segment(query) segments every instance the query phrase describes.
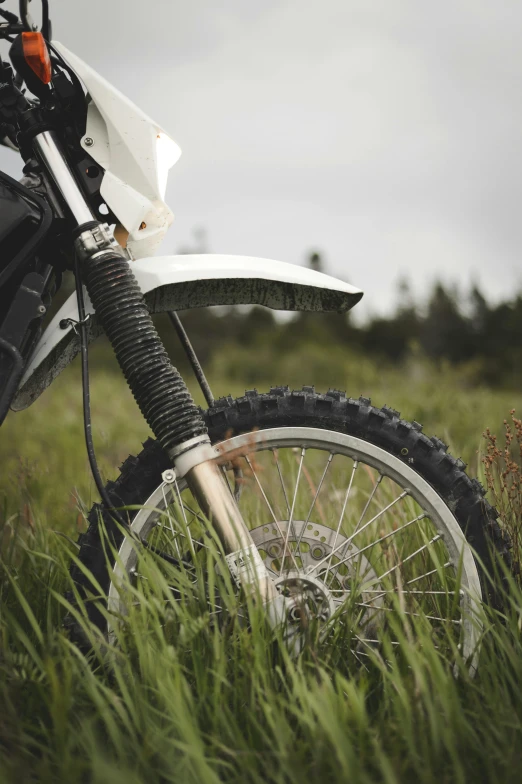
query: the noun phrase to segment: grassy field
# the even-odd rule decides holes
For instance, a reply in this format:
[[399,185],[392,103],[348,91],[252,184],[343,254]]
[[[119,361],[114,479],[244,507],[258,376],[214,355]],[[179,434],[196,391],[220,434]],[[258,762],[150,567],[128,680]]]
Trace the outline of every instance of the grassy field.
[[[503,429],[503,421],[513,407],[522,412],[522,393],[505,392],[474,386],[472,368],[458,371],[447,366],[441,368],[419,360],[400,367],[385,367],[338,350],[324,351],[314,346],[279,358],[275,364],[268,353],[225,348],[213,358],[209,376],[215,396],[244,394],[245,387],[266,391],[270,386],[285,383],[298,390],[303,384],[314,384],[322,393],[331,387],[344,390],[353,397],[370,396],[375,405],[388,405],[400,411],[404,419],[421,421],[427,434],[436,435],[450,445],[450,451],[468,462],[471,475],[480,474],[479,452],[484,448],[482,434],[487,426],[497,433]],[[95,495],[86,457],[83,435],[80,370],[76,360],[28,410],[9,415],[0,432],[0,495],[4,515],[30,516],[32,507],[50,527],[66,530],[82,525],[83,516],[77,512],[91,507]],[[130,454],[135,454],[150,433],[124,381],[104,347],[95,345],[93,352],[92,397],[93,430],[97,455],[104,477],[114,478],[119,464]],[[202,397],[188,370],[186,377],[196,400],[202,405]]]
[[[372,782],[519,782],[522,776],[522,594],[513,581],[506,599],[505,617],[484,608],[484,638],[478,677],[471,679],[463,662],[458,663],[459,677],[455,678],[419,623],[398,614],[395,636],[403,641],[399,651],[384,642],[385,658],[376,650],[363,669],[335,654],[330,644],[319,644],[294,663],[253,612],[249,631],[234,617],[224,630],[211,622],[207,607],[197,595],[181,606],[172,602],[167,580],[151,558],[148,587],[122,630],[115,651],[106,651],[79,611],[78,619],[91,639],[96,654],[88,662],[60,627],[67,603],[63,596],[71,587],[67,567],[77,551],[72,543],[85,526],[84,513],[96,498],[88,469],[82,433],[79,369],[75,364],[27,411],[10,415],[0,432],[0,514],[2,518],[2,556],[0,652],[0,781],[71,782],[288,782],[307,781]],[[426,433],[444,438],[453,453],[467,461],[471,475],[481,475],[482,433],[487,426],[500,433],[511,408],[522,410],[522,395],[479,388],[473,384],[473,368],[456,370],[416,360],[402,367],[383,367],[340,352],[325,353],[315,348],[270,362],[270,357],[223,349],[214,357],[209,376],[216,395],[243,393],[245,385],[263,390],[276,383],[315,384],[319,392],[333,386],[399,409],[404,417],[422,422]],[[100,348],[94,351],[93,419],[96,448],[104,476],[114,478],[118,466],[149,434],[130,393]]]

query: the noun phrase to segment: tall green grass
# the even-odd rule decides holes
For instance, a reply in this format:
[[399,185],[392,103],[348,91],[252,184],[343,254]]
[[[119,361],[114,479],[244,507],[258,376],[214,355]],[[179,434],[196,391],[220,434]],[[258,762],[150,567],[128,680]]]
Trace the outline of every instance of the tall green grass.
[[[173,597],[170,581],[149,552],[140,566],[148,580],[140,589],[138,603],[130,582],[127,587],[128,611],[117,628],[113,646],[107,646],[86,621],[82,606],[71,607],[63,596],[73,590],[67,570],[75,547],[34,520],[34,527],[14,533],[9,524],[4,529],[5,553],[2,564],[0,690],[0,781],[54,782],[292,782],[311,781],[396,782],[519,782],[522,769],[522,709],[519,686],[522,681],[522,592],[511,580],[505,616],[484,608],[484,634],[478,676],[471,678],[466,663],[457,660],[458,678],[426,634],[421,621],[397,613],[392,634],[403,643],[398,647],[389,644],[386,631],[380,645],[358,667],[348,652],[332,656],[331,642],[317,643],[294,661],[251,607],[249,629],[235,609],[232,590],[222,599],[230,609],[226,624],[216,623],[208,597],[177,578],[183,601]],[[94,650],[88,657],[72,644],[60,623],[67,609],[75,614]]]
[[[87,622],[82,599],[71,606],[70,562],[77,557],[76,535],[84,526],[83,512],[96,498],[88,471],[81,431],[81,406],[77,370],[72,366],[29,411],[10,416],[0,432],[1,573],[0,592],[0,782],[136,783],[140,782],[388,782],[519,782],[522,776],[522,591],[510,578],[503,615],[484,607],[482,620],[484,629],[478,674],[474,679],[454,650],[458,677],[428,636],[420,620],[397,613],[392,630],[383,630],[381,646],[369,652],[361,668],[341,639],[318,641],[295,661],[252,608],[247,628],[232,592],[225,589],[228,622],[217,622],[209,596],[185,586],[183,601],[172,601],[171,578],[149,553],[143,556],[147,572],[137,604],[128,585],[128,610],[117,627],[115,645],[107,645]],[[248,383],[267,389],[270,383],[316,383],[321,390],[334,385],[401,409],[404,416],[422,421],[427,432],[441,436],[478,471],[482,429],[499,430],[506,411],[521,404],[513,395],[470,386],[469,376],[419,363],[416,367],[383,369],[336,356],[334,365],[311,355],[306,379],[294,356],[276,366],[265,382],[251,370]],[[122,379],[108,372],[93,375],[93,416],[98,455],[106,477],[114,476],[116,464],[138,448],[148,433]],[[241,394],[240,379],[224,361],[214,365],[211,380],[217,394]],[[75,614],[94,650],[88,655],[73,644],[61,622],[67,612]]]

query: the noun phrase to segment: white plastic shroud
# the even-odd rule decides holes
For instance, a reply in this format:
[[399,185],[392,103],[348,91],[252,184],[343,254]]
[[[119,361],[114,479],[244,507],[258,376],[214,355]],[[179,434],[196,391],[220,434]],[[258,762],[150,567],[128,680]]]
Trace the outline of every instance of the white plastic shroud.
[[129,233],[127,248],[134,259],[154,255],[173,219],[173,214],[164,200],[169,169],[174,165],[181,155],[181,149],[159,125],[82,60],[59,42],[53,41],[53,45],[82,81],[90,98],[87,111],[86,133],[81,141],[83,149],[105,170],[100,191],[103,199]]

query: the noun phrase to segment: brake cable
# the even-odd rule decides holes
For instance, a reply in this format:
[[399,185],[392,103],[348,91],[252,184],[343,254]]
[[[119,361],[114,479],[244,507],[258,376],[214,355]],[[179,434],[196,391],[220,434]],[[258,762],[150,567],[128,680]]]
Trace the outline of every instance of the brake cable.
[[78,312],[78,321],[74,326],[75,331],[79,334],[80,344],[82,375],[82,389],[84,429],[88,458],[95,484],[103,504],[119,523],[128,529],[129,525],[114,507],[104,486],[99,470],[93,444],[90,399],[87,324],[83,291],[78,259],[75,254],[74,267]]

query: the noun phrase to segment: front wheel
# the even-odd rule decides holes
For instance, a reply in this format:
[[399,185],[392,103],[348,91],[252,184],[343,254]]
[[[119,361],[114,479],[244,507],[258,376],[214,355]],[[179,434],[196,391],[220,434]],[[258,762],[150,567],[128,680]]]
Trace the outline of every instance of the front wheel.
[[[281,593],[298,595],[323,623],[348,625],[352,652],[359,662],[378,644],[379,629],[392,626],[395,615],[423,620],[436,644],[448,637],[470,661],[475,657],[480,630],[475,611],[481,601],[499,602],[482,569],[490,570],[494,557],[510,561],[509,548],[480,484],[466,476],[464,463],[450,456],[441,440],[424,436],[420,424],[405,422],[392,408],[374,408],[366,398],[351,399],[333,390],[322,396],[308,386],[297,392],[279,386],[266,394],[248,391],[244,397],[219,399],[204,415],[213,444],[219,442],[224,470],[259,553]],[[105,597],[102,609],[98,601],[88,604],[90,618],[108,638],[111,632],[111,616],[120,614],[122,576],[139,589],[139,542],[171,563],[189,563],[204,539],[203,519],[185,483],[163,481],[162,474],[171,464],[157,442],[149,440],[140,456],[127,458],[117,481],[106,486],[114,506],[142,506],[128,512],[134,537],[125,536],[106,515],[105,523],[118,556],[111,570],[100,531],[100,507],[92,508],[88,531],[81,536],[79,558],[84,568],[75,565],[71,572],[78,587],[87,595],[93,574]]]

